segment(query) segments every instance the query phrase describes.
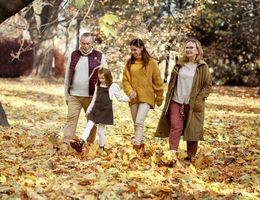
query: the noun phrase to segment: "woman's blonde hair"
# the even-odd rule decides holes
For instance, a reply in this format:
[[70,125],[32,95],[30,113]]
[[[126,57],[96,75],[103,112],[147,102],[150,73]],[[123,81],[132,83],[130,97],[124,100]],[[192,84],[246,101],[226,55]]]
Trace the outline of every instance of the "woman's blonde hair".
[[[204,55],[203,50],[201,44],[197,39],[193,38],[188,38],[185,43],[183,51],[185,51],[185,50],[187,43],[191,42],[195,44],[198,51],[198,55],[196,56],[195,61],[196,62],[202,59],[203,57],[203,53]],[[188,58],[185,53],[184,54],[183,59],[184,57],[184,62],[187,62],[188,60]]]

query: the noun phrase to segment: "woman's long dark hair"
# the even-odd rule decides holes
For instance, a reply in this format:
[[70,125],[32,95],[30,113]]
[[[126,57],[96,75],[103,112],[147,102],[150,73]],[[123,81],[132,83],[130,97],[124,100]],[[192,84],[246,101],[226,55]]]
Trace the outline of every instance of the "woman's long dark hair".
[[[143,48],[142,53],[142,58],[141,58],[143,62],[143,68],[145,68],[148,64],[151,56],[150,55],[146,49],[142,40],[138,38],[136,38],[131,41],[129,45],[132,46],[134,46],[140,48],[142,47]],[[129,71],[130,69],[131,64],[134,64],[136,59],[132,54],[130,58],[129,58],[127,62],[127,67]]]

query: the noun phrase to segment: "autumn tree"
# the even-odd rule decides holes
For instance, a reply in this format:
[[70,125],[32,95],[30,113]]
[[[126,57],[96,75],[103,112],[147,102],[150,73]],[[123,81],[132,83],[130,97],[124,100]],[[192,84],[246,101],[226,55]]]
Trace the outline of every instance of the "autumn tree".
[[[8,1],[0,0],[0,24],[5,21],[5,20],[18,12],[32,2],[34,0],[16,0],[15,2],[13,1]],[[4,110],[0,101],[0,125],[5,126],[9,126],[9,124]]]
[[25,19],[27,20],[29,27],[29,31],[31,39],[33,42],[34,61],[33,65],[32,76],[36,76],[42,78],[46,78],[54,76],[52,70],[53,64],[52,66],[54,55],[53,51],[54,47],[54,38],[57,33],[58,17],[59,11],[59,7],[62,1],[63,0],[49,0],[42,2],[42,8],[40,14],[40,19],[39,23],[37,22],[35,10],[33,5],[29,6],[25,15]]
[[[96,36],[98,42],[97,46],[106,53],[110,66],[115,75],[114,77],[119,79],[125,62],[129,57],[129,41],[135,37],[143,39],[149,52],[159,61],[166,58],[169,51],[171,50],[178,51],[179,46],[178,43],[183,40],[189,32],[190,26],[190,22],[189,18],[196,15],[196,9],[188,9],[181,12],[179,7],[181,6],[185,8],[188,7],[188,1],[183,1],[183,5],[177,5],[177,2],[172,0],[155,2],[152,0],[134,0],[136,1],[120,0],[116,1],[108,0],[103,2],[101,6],[95,6],[90,16],[86,19],[82,21],[82,25],[86,22]],[[112,28],[111,23],[115,22]],[[108,16],[105,18],[101,16]],[[104,20],[106,23],[104,26]]]
[[[29,30],[31,38],[34,44],[34,59],[33,70],[32,74],[35,76],[44,77],[48,77],[52,76],[51,70],[52,66],[53,56],[53,38],[56,33],[57,24],[56,20],[57,20],[59,6],[62,1],[45,1],[40,15],[41,21],[40,26],[37,26],[37,24],[34,11],[33,6],[29,6],[28,10],[25,16],[28,22],[29,26]],[[15,3],[13,2],[0,1],[0,23],[1,23],[8,18],[18,12],[32,2],[27,0],[22,1],[16,0]],[[7,119],[5,112],[0,101],[0,113],[1,119],[0,124],[5,126],[9,125]]]
[[260,48],[259,44],[260,40],[259,28],[260,26],[259,4],[257,0],[249,1],[250,0],[242,1],[234,0],[230,1],[223,0],[217,1],[213,4],[205,4],[203,9],[199,11],[197,16],[192,19],[192,30],[194,35],[201,40],[206,48],[207,55],[205,55],[210,66],[214,67],[213,73],[214,83],[222,85],[238,85],[257,86],[259,83],[257,72],[259,70]]

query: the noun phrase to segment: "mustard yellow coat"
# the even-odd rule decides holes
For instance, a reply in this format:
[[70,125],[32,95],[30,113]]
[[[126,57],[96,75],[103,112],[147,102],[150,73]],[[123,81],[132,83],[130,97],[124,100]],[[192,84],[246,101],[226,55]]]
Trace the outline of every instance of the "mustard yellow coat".
[[142,61],[135,61],[135,63],[131,65],[130,70],[128,70],[127,66],[125,66],[123,76],[123,82],[122,80],[123,88],[124,92],[129,96],[132,91],[134,91],[137,93],[137,97],[129,103],[131,105],[139,103],[145,103],[149,104],[153,109],[156,105],[160,106],[162,103],[164,98],[163,95],[163,84],[157,62],[153,59],[151,58],[148,64],[144,69],[142,66]]

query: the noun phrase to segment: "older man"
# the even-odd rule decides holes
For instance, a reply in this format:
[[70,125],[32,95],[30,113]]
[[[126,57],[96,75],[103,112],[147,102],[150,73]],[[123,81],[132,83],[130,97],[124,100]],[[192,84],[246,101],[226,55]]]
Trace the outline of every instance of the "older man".
[[[80,113],[82,108],[83,108],[85,112],[90,103],[94,92],[95,86],[97,79],[97,71],[100,66],[107,67],[107,63],[105,57],[101,52],[94,49],[93,47],[94,43],[92,35],[89,33],[83,33],[80,38],[80,48],[72,52],[66,71],[65,80],[65,99],[68,106],[68,110],[67,119],[64,129],[63,136],[63,143],[69,144],[70,140],[75,137],[77,125]],[[96,128],[94,127],[91,132],[88,141],[89,143],[93,143],[95,139],[96,135]]]

